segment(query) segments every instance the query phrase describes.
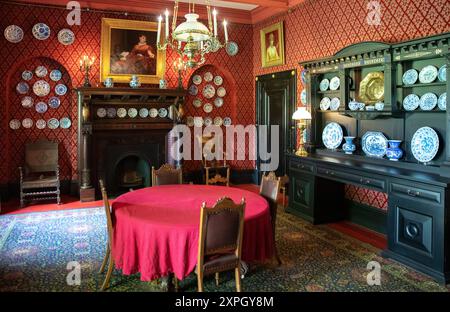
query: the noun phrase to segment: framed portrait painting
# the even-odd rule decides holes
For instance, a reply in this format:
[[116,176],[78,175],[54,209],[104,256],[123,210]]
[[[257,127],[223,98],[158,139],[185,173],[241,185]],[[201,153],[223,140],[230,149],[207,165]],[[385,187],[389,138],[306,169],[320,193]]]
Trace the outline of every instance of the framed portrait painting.
[[109,77],[113,78],[114,82],[123,83],[128,83],[133,75],[138,75],[141,83],[158,84],[160,79],[163,79],[165,72],[165,62],[166,60],[165,51],[158,51],[156,44],[157,32],[157,23],[152,22],[128,20],[104,18],[102,20],[101,47],[101,80],[102,82]]
[[261,44],[261,55],[262,67],[269,67],[277,65],[282,65],[285,63],[284,48],[283,22],[283,21],[272,25],[271,25],[260,30]]

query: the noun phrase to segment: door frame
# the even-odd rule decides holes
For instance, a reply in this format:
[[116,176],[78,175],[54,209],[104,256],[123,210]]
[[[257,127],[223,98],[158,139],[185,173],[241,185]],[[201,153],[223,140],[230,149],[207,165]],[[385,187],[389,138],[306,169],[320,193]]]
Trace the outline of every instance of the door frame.
[[[263,88],[265,83],[274,79],[288,79],[288,97],[287,101],[289,102],[284,119],[287,126],[284,130],[284,135],[285,150],[280,152],[280,161],[282,158],[286,159],[286,153],[290,153],[295,147],[296,134],[295,133],[295,124],[291,118],[297,106],[297,70],[295,69],[279,72],[257,76],[255,80],[255,97],[256,129],[259,130],[259,126],[263,121],[262,110]],[[257,132],[256,139],[256,148],[257,156],[255,174],[255,179],[260,185],[262,172],[260,171],[259,144],[259,137]]]

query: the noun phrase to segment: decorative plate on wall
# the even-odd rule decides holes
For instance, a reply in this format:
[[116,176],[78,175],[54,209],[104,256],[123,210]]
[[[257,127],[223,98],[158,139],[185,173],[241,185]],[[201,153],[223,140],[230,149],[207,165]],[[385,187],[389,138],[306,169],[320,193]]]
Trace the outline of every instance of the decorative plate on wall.
[[443,82],[447,82],[446,81],[447,74],[446,73],[447,65],[444,65],[439,68],[438,77],[439,81]]
[[58,41],[62,44],[68,46],[66,45],[71,45],[75,40],[75,35],[72,30],[65,28],[67,29],[61,29],[58,33],[57,38],[58,36]]
[[17,119],[12,119],[11,121],[10,119],[9,125],[12,130],[16,130],[20,128],[21,126],[21,122]]
[[117,112],[115,108],[107,108],[106,112],[106,116],[109,118],[115,118],[117,116]]
[[116,113],[119,118],[123,118],[126,117],[127,113],[126,109],[122,107],[123,108],[118,108]]
[[429,127],[420,127],[414,134],[411,140],[411,151],[415,159],[416,159],[420,162],[426,163],[432,160],[436,155],[439,149],[439,139],[438,135],[435,130]]
[[41,78],[45,77],[48,73],[48,71],[46,67],[44,66],[39,66],[35,69],[35,73],[37,77]]
[[128,116],[131,118],[135,118],[138,114],[138,112],[136,108],[129,108],[128,111]]
[[48,110],[48,106],[47,103],[43,102],[38,102],[35,107],[35,110],[39,113],[43,114],[44,113]]
[[340,85],[340,78],[336,76],[337,77],[333,77],[330,81],[330,90],[333,90],[334,91],[339,89]]
[[211,113],[213,109],[213,105],[210,103],[205,103],[203,107],[203,111],[206,113]]
[[301,93],[301,103],[305,105],[306,105],[307,100],[307,96],[306,89],[303,89]]
[[217,90],[217,95],[220,97],[224,97],[226,94],[226,89],[223,87],[219,87]]
[[338,123],[334,122],[330,122],[324,129],[322,135],[322,140],[326,148],[331,149],[336,149],[341,145],[343,138],[343,132],[342,128]]
[[223,123],[223,121],[221,117],[218,116],[214,118],[214,125],[217,126],[221,126]]
[[59,126],[59,120],[55,118],[52,118],[48,120],[47,123],[48,128],[53,130],[58,128]]
[[12,43],[17,43],[23,40],[24,33],[22,29],[22,28],[16,25],[10,25],[5,28],[4,33],[6,40]]
[[386,154],[388,146],[388,141],[382,132],[368,131],[363,135],[361,143],[362,144],[362,148],[365,154],[369,156],[381,158]]
[[430,93],[425,93],[425,94],[421,96],[419,105],[421,109],[422,110],[426,111],[433,110],[436,106],[438,101],[438,97],[433,93],[429,92]]
[[58,95],[62,96],[66,94],[67,92],[67,87],[63,84],[57,84],[55,87],[55,93]]
[[215,76],[214,79],[214,83],[217,87],[218,86],[222,85],[223,81],[223,78],[220,76]]
[[37,96],[42,97],[47,96],[50,92],[50,85],[44,80],[39,80],[35,82],[33,86],[33,91]]
[[65,117],[61,118],[59,122],[60,122],[60,127],[63,129],[67,129],[71,127],[71,121],[68,117]]
[[160,118],[164,118],[167,117],[168,113],[167,109],[165,108],[160,108],[158,111],[158,115]]
[[239,47],[238,47],[237,43],[233,42],[234,41],[229,41],[226,45],[226,51],[228,55],[233,56],[237,55],[238,51],[239,51]]
[[419,74],[418,74],[417,70],[413,69],[408,69],[403,75],[402,80],[403,84],[408,85],[412,85],[416,83],[418,79]]
[[201,99],[197,98],[193,101],[193,106],[198,108],[202,106],[202,102]]
[[204,88],[202,93],[205,98],[210,99],[214,97],[216,92],[216,91],[213,85],[209,84],[206,84]]
[[444,111],[446,110],[447,102],[447,93],[446,92],[442,93],[439,97],[438,102],[438,106],[440,110],[444,110]]
[[152,118],[156,118],[158,115],[158,110],[155,108],[151,108],[149,111],[149,116]]
[[49,38],[50,36],[50,30],[49,26],[44,23],[38,23],[34,25],[32,31],[34,37],[39,40],[45,40]]
[[60,105],[60,99],[57,97],[51,97],[48,102],[48,104],[51,108],[55,109],[59,107]]
[[31,128],[33,125],[34,124],[32,119],[28,118],[26,118],[22,120],[22,126],[27,129]]
[[148,117],[149,113],[148,109],[146,108],[141,108],[139,111],[139,115],[141,118],[145,118]]
[[30,108],[33,107],[34,102],[33,98],[29,96],[25,96],[22,100],[21,102],[22,106],[22,107],[26,108]]
[[211,117],[206,117],[204,120],[204,125],[206,126],[210,126],[214,123],[213,122]]
[[323,79],[320,83],[319,87],[320,91],[324,91],[328,90],[330,85],[330,81],[327,79]]
[[96,114],[97,112],[97,116],[100,118],[102,118],[106,117],[106,109],[104,108],[98,108]]
[[194,117],[194,126],[197,127],[201,127],[203,126],[203,122],[204,122],[202,117]]
[[18,93],[23,95],[28,93],[30,88],[28,84],[25,82],[19,82],[16,87],[16,90]]
[[23,71],[21,76],[23,80],[24,80],[28,81],[32,79],[33,75],[33,72],[29,70],[24,70],[26,71]]
[[335,111],[339,109],[340,105],[340,99],[337,97],[335,97],[331,99],[330,106],[330,110]]
[[187,116],[186,119],[186,123],[188,127],[190,127],[194,126],[194,118],[191,116]]
[[192,80],[195,85],[198,85],[202,83],[202,77],[199,75],[194,75]]
[[46,121],[43,119],[38,119],[36,122],[36,128],[41,130],[46,128]]
[[189,88],[189,93],[190,95],[194,95],[194,96],[198,94],[198,87],[195,85],[191,85]]
[[410,94],[404,98],[403,103],[403,108],[407,111],[412,111],[418,108],[420,103],[420,97],[414,94]]
[[222,107],[224,102],[223,98],[219,97],[217,97],[214,101],[214,105],[217,107]]
[[231,125],[232,123],[232,119],[229,117],[225,117],[223,120],[223,125],[226,126],[226,127]]
[[420,71],[419,76],[419,81],[422,83],[431,83],[435,81],[438,76],[438,70],[435,66],[431,65],[427,65],[429,66],[426,66]]
[[50,72],[50,78],[51,80],[56,82],[60,80],[61,80],[62,76],[62,74],[60,70],[55,69]]
[[319,106],[320,106],[321,111],[322,110],[328,110],[330,107],[331,102],[330,98],[326,97],[324,97],[321,101]]
[[206,82],[211,82],[213,79],[213,74],[211,72],[207,72],[204,74],[204,78]]

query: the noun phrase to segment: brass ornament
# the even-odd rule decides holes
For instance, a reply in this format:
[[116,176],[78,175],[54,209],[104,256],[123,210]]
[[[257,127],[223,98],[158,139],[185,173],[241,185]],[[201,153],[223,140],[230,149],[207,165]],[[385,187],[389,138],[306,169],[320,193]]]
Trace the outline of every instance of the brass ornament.
[[367,104],[373,104],[384,100],[384,72],[372,72],[367,74],[364,79],[360,82],[359,96],[362,101]]

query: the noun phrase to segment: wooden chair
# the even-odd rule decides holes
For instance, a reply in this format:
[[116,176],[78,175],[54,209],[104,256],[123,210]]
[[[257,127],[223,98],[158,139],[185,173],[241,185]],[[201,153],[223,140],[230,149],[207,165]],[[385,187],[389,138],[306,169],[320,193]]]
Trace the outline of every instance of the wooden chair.
[[99,181],[102,197],[104,203],[104,207],[107,223],[107,229],[108,237],[105,256],[99,271],[100,275],[105,270],[106,264],[109,258],[109,263],[107,272],[103,283],[101,287],[102,291],[109,287],[110,280],[114,267],[114,260],[112,256],[112,241],[113,235],[112,214],[111,207],[108,198],[106,189],[104,183],[101,178]]
[[[206,185],[223,184],[229,187],[230,183],[230,166],[226,162],[226,153],[223,153],[223,163],[221,163],[215,159],[211,160],[207,160],[207,156],[203,151],[205,146],[210,140],[214,138],[213,136],[198,136],[197,138],[202,149],[202,171],[204,172],[205,182]],[[211,152],[215,154],[215,146],[211,147]]]
[[282,263],[279,257],[275,239],[276,221],[278,203],[277,201],[279,193],[281,181],[281,178],[277,178],[274,172],[270,172],[267,176],[262,175],[262,180],[260,188],[260,195],[264,197],[269,203],[271,218],[273,235],[274,245],[275,254],[274,255],[279,266]]
[[243,198],[240,204],[236,204],[229,198],[225,197],[221,199],[211,208],[207,208],[204,202],[201,208],[199,240],[197,269],[198,289],[199,293],[203,291],[203,277],[214,272],[217,286],[219,282],[219,272],[235,269],[236,291],[241,292],[241,283],[240,268],[245,208],[245,199]]
[[169,164],[163,164],[159,169],[155,170],[155,169],[152,165],[152,186],[166,185],[175,184],[182,184],[182,167],[176,168]]
[[289,183],[289,177],[286,175],[283,176],[279,178],[281,178],[280,185],[280,192],[282,195],[282,205],[285,210],[287,202],[288,201],[286,201],[288,185]]
[[20,204],[22,208],[29,199],[37,200],[41,200],[56,199],[58,206],[61,202],[60,193],[60,184],[58,158],[58,143],[47,141],[39,141],[35,143],[29,143],[25,145],[25,163],[24,167],[19,167],[20,179]]

